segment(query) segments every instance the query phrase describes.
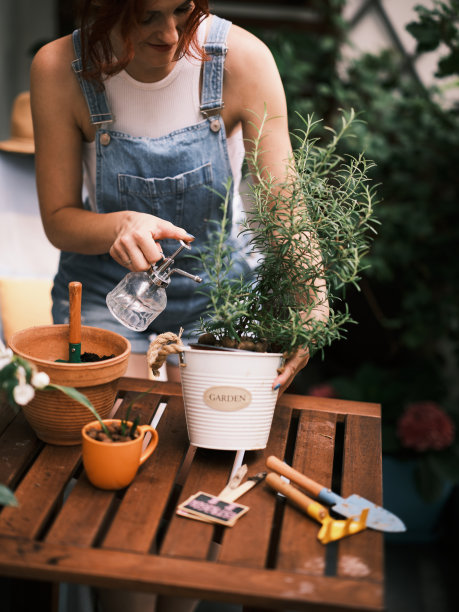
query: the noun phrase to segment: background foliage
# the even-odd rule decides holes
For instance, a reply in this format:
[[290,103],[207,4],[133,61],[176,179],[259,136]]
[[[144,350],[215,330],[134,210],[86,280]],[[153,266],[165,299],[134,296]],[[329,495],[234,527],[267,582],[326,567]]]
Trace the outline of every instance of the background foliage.
[[[347,297],[352,315],[360,323],[350,330],[347,340],[326,350],[324,363],[314,360],[296,381],[296,391],[307,392],[312,383],[327,381],[340,397],[381,403],[383,412],[383,446],[385,451],[404,455],[396,430],[397,421],[409,402],[434,401],[452,417],[458,432],[459,328],[459,261],[457,254],[459,238],[458,174],[459,162],[459,107],[445,104],[440,87],[425,89],[406,69],[406,60],[395,51],[387,50],[377,55],[366,54],[344,68],[340,63],[339,48],[347,33],[337,14],[338,35],[332,38],[311,35],[306,42],[295,37],[269,34],[266,39],[276,57],[285,85],[291,116],[291,127],[296,128],[294,110],[312,112],[333,122],[338,108],[356,108],[362,120],[354,139],[344,143],[345,149],[365,150],[366,157],[375,161],[372,177],[380,186],[377,191],[384,202],[376,209],[381,226],[368,259],[370,267],[364,274],[360,292],[354,291]],[[417,39],[417,54],[427,53],[443,43],[445,51],[438,65],[437,76],[459,75],[459,1],[436,2],[433,9],[417,6],[418,19],[406,28]],[[419,487],[426,498],[434,498],[443,479],[453,480],[459,476],[459,446],[456,433],[455,444],[446,452],[431,451],[417,454]]]

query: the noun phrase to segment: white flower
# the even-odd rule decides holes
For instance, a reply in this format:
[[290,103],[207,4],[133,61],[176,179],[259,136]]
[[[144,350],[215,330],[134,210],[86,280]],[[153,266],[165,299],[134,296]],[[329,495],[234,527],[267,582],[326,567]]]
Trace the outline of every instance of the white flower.
[[29,403],[33,398],[35,394],[34,386],[27,384],[19,384],[14,387],[13,392],[14,401],[19,405],[23,406]]
[[13,353],[11,349],[8,348],[8,349],[4,347],[3,342],[1,347],[0,345],[0,370],[2,369],[10,363],[11,363],[13,357]]
[[43,389],[50,384],[50,379],[48,375],[44,372],[34,372],[32,376],[31,383],[36,389]]

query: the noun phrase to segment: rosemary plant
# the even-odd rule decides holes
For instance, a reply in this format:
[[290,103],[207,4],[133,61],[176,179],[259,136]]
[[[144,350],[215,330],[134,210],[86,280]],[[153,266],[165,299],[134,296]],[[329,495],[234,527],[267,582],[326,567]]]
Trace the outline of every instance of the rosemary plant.
[[[251,189],[251,205],[242,232],[247,235],[251,250],[258,262],[254,279],[248,281],[230,278],[232,247],[228,240],[228,210],[230,184],[222,207],[223,216],[200,259],[207,276],[205,289],[210,296],[210,303],[200,325],[201,342],[261,351],[290,353],[300,347],[308,348],[311,354],[321,350],[335,340],[343,337],[346,325],[352,321],[344,300],[346,285],[358,286],[359,274],[364,267],[363,259],[368,250],[375,232],[376,221],[373,216],[375,201],[375,186],[370,184],[369,171],[374,165],[363,156],[342,156],[337,151],[338,143],[357,119],[352,110],[342,114],[340,131],[327,128],[332,136],[325,142],[312,134],[320,123],[309,116],[303,120],[304,128],[292,134],[297,144],[284,181],[277,181],[259,165],[263,132],[266,122],[266,114],[262,119],[249,163],[255,177]],[[315,316],[315,310],[328,299],[330,307],[329,317],[325,320]],[[343,302],[338,310],[334,309],[338,301]],[[318,291],[325,282],[327,290]]]

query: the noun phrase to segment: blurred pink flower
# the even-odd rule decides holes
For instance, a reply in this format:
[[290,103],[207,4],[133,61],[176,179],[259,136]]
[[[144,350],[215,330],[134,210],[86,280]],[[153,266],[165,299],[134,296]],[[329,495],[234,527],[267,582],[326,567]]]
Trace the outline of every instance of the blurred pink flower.
[[334,388],[331,384],[327,383],[320,383],[309,388],[308,393],[309,395],[317,397],[332,398],[336,398],[336,392]]
[[449,447],[453,443],[455,435],[455,427],[453,422],[449,415],[434,402],[430,401],[423,401],[408,404],[404,412],[397,422],[397,434],[400,439],[403,446],[420,452],[430,450],[442,450]]

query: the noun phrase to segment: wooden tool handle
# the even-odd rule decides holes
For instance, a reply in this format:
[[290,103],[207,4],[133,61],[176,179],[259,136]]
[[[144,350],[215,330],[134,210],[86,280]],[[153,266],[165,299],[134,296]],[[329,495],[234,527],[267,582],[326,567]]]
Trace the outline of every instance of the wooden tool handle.
[[284,476],[307,491],[314,496],[317,497],[320,492],[324,487],[318,483],[304,475],[276,457],[272,455],[267,458],[266,463],[267,467]]
[[270,487],[286,496],[289,500],[312,517],[321,523],[328,515],[327,510],[317,502],[312,499],[288,483],[282,480],[280,476],[274,473],[269,473],[266,478],[267,483]]
[[69,344],[81,344],[81,308],[82,286],[81,282],[75,281],[69,283]]

